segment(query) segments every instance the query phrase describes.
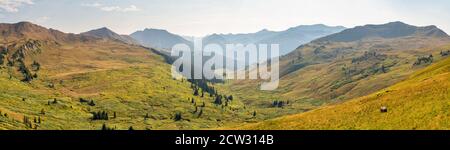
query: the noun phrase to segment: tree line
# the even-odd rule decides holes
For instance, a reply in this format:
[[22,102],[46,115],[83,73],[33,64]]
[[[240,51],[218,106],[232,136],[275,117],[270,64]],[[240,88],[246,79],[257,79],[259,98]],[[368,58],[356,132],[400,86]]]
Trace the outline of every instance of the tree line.
[[433,61],[433,55],[430,54],[429,56],[424,56],[418,57],[416,61],[415,61],[413,65],[416,66],[418,65],[432,63]]
[[450,50],[446,50],[448,51],[441,51],[440,54],[442,57],[449,56],[450,54]]

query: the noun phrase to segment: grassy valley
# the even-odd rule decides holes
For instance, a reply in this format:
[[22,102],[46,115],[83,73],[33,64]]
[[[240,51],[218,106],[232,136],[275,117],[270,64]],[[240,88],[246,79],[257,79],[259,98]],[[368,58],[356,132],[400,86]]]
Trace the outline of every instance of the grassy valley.
[[[10,31],[9,26],[16,26],[18,33],[7,33],[5,37],[11,37],[2,41],[2,60],[0,81],[0,108],[1,114],[0,129],[102,129],[102,125],[109,129],[155,129],[201,129],[217,127],[247,120],[252,120],[252,111],[244,109],[243,105],[237,100],[228,102],[227,106],[214,104],[214,97],[198,95],[194,95],[194,88],[202,90],[186,80],[176,80],[171,77],[170,65],[165,63],[164,59],[149,49],[113,40],[82,35],[72,35],[46,29],[30,23],[21,23],[17,24],[2,24],[5,31]],[[35,35],[36,31],[42,32],[39,36]]]
[[[219,83],[172,78],[171,67],[162,51],[140,46],[127,36],[117,34],[107,28],[103,28],[78,34],[70,34],[47,28],[27,22],[13,24],[0,24],[0,29],[2,36],[0,43],[0,129],[47,130],[78,130],[82,129],[97,130],[113,130],[206,129],[228,128],[251,129],[444,129],[448,127],[446,110],[448,95],[448,76],[450,37],[435,26],[417,27],[397,22],[380,25],[370,25],[347,29],[300,46],[294,51],[280,58],[280,87],[273,91],[263,91],[259,89],[260,80],[236,80]],[[381,107],[388,108],[386,113],[379,112]],[[420,117],[428,117],[429,121],[419,121]],[[398,28],[401,32],[391,33]]]

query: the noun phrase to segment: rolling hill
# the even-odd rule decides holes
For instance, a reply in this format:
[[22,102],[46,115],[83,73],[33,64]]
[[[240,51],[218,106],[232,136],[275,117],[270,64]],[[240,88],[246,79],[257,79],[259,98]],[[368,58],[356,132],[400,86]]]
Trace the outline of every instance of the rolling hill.
[[15,41],[20,40],[26,38],[31,39],[35,39],[50,40],[59,42],[63,41],[67,42],[74,41],[82,41],[93,40],[96,38],[94,37],[85,36],[73,34],[68,34],[52,29],[47,29],[43,27],[35,25],[31,23],[27,22],[20,22],[18,23],[13,25],[9,24],[0,24],[0,28],[2,37],[1,36],[2,43],[7,43],[10,41]]
[[[411,129],[415,130],[426,129],[450,129],[450,113],[449,109],[450,105],[450,58],[442,58],[443,60],[418,71],[409,76],[407,80],[401,82],[372,94],[351,100],[341,104],[324,107],[304,113],[295,115],[287,116],[242,127],[239,129],[268,129],[273,130],[286,129],[290,130],[307,129],[361,129],[365,130],[370,129]],[[382,107],[385,112],[381,111]]]
[[27,22],[12,24],[0,24],[0,32],[3,36],[0,41],[0,129],[12,129],[77,130],[83,129],[98,130],[104,125],[107,129],[117,129],[125,130],[131,127],[135,129],[201,129],[215,127],[251,120],[251,109],[245,109],[239,100],[227,101],[227,106],[214,104],[214,98],[205,93],[205,97],[194,93],[202,88],[185,80],[176,80],[172,78],[170,66],[162,57],[154,53],[154,50],[110,39],[110,37],[94,36],[86,34],[68,34],[55,30],[46,28]]
[[[311,42],[303,45],[289,54],[280,58],[280,83],[278,89],[271,91],[260,91],[259,88],[260,81],[251,80],[229,81],[225,85],[221,86],[222,90],[232,93],[237,97],[241,99],[243,103],[260,108],[272,108],[261,110],[265,116],[280,116],[297,112],[309,111],[322,105],[339,103],[370,94],[393,85],[406,79],[414,72],[427,66],[436,60],[442,50],[449,49],[445,47],[450,41],[449,36],[436,36],[432,34],[412,34],[393,38],[384,38],[376,37],[347,42],[340,42],[317,40]],[[273,107],[273,104],[280,101],[289,103],[281,108]],[[376,25],[380,28],[390,29],[391,23],[386,24]],[[349,29],[329,36],[344,34],[354,29]],[[430,31],[438,30],[430,28]],[[328,36],[321,39],[328,39]]]
[[[69,34],[27,22],[11,24],[0,24],[0,115],[0,129],[112,129],[125,130],[130,128],[146,130],[161,129],[205,129],[240,126],[246,124],[245,129],[423,129],[440,129],[448,127],[446,110],[448,93],[448,61],[442,52],[450,49],[450,38],[436,26],[418,27],[398,22],[376,25],[370,25],[347,29],[300,46],[294,51],[280,58],[281,81],[279,89],[272,91],[259,91],[259,80],[247,80],[227,81],[223,83],[207,83],[203,81],[188,81],[184,79],[177,80],[171,77],[171,67],[158,50],[141,46],[128,42],[121,36],[106,28],[102,28],[79,34]],[[152,35],[157,38],[159,33],[176,39],[183,38],[161,30]],[[267,39],[273,31],[263,30],[258,33],[260,39]],[[217,34],[212,39],[220,41],[227,40],[224,36]],[[419,121],[420,116],[437,122]],[[387,107],[388,113],[380,113],[380,107]],[[349,120],[337,123],[337,118]],[[373,119],[376,124],[369,124]],[[342,38],[346,41],[335,40]]]
[[[315,25],[302,25],[295,27],[293,27],[283,31],[270,31],[266,29],[253,33],[225,34],[212,34],[202,38],[203,45],[212,44],[218,44],[224,46],[226,44],[261,44],[280,44],[280,54],[283,55],[292,51],[300,45],[321,37],[342,31],[346,27],[339,26],[333,27],[320,24]],[[143,29],[145,30],[133,32],[130,36],[135,39],[144,46],[160,49],[167,53],[176,44],[183,43],[191,46],[193,45],[192,36],[187,38],[191,40],[186,40],[187,37],[180,36],[161,29]]]

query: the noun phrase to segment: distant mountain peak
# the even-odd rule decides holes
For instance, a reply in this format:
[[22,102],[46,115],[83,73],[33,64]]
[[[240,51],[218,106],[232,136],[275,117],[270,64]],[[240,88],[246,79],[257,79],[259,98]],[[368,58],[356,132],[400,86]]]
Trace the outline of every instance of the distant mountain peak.
[[146,29],[134,32],[130,36],[137,40],[139,43],[145,46],[154,48],[165,49],[169,49],[171,48],[176,44],[182,43],[190,45],[192,43],[181,36],[171,33],[169,31],[162,29],[146,28]]
[[82,37],[71,34],[67,34],[53,29],[49,29],[33,23],[24,21],[25,22],[11,23],[0,23],[0,28],[1,38],[8,40],[16,40],[26,38],[38,40],[45,40],[62,41],[66,41],[75,40]]
[[312,24],[310,25],[300,25],[296,27],[331,27],[324,24]]
[[330,26],[323,24],[313,24],[311,25],[301,25],[294,27],[289,28],[288,31],[303,30],[322,30],[326,29],[335,30],[342,30],[346,29],[345,27],[341,26]]
[[272,32],[267,29],[263,29],[259,31],[256,33],[261,33],[270,32]]
[[377,25],[369,24],[371,25],[358,26],[353,28],[347,29],[341,32],[324,37],[315,41],[322,41],[343,42],[350,42],[355,41],[372,38],[395,38],[411,36],[432,37],[449,37],[446,33],[437,27],[433,25],[429,26],[421,27],[410,25],[400,21],[394,21],[396,22],[391,22],[384,24]]
[[114,40],[116,40],[129,44],[139,45],[137,44],[139,43],[132,38],[128,36],[118,34],[106,27],[101,27],[103,28],[100,28],[88,31],[88,32],[81,33],[81,35],[93,36],[99,38]]
[[119,35],[110,29],[106,27],[101,27],[103,28],[94,29],[87,32],[82,33],[82,34],[87,33],[93,34],[97,34],[97,36],[101,34],[114,34]]
[[142,31],[147,32],[160,32],[169,33],[167,30],[161,29],[149,28],[147,28]]
[[116,33],[106,27],[101,27],[103,28],[94,29],[80,34],[94,36],[102,38],[112,38],[114,36],[118,36],[120,35]]
[[112,30],[106,27],[103,27],[96,30],[104,31],[113,32]]
[[21,26],[34,26],[37,25],[27,21],[22,21],[17,23],[16,24],[16,25]]
[[409,25],[401,21],[393,21],[386,24],[394,24],[405,25]]
[[4,24],[7,25],[14,26],[16,30],[16,32],[30,31],[40,29],[47,29],[45,28],[40,26],[32,23],[30,22],[22,21],[24,22],[20,22],[12,24]]
[[207,36],[203,38],[203,44],[210,44],[212,43],[222,45],[231,43],[252,44],[280,44],[280,54],[283,55],[288,53],[294,50],[299,46],[303,44],[307,43],[315,39],[328,35],[339,32],[345,29],[345,27],[339,26],[335,27],[329,26],[322,24],[317,24],[315,25],[302,25],[290,28],[286,30],[282,31],[272,31],[267,29],[263,29],[257,32],[253,33],[222,34],[212,34]]

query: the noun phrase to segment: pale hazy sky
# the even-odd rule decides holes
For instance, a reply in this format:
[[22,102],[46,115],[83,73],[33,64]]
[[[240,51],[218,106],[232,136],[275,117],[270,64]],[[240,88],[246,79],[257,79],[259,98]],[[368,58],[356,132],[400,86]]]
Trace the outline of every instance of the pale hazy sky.
[[214,33],[244,33],[255,32],[265,28],[271,30],[282,30],[299,25],[312,24],[341,25],[347,27],[368,24],[380,24],[393,21],[402,21],[409,24],[422,26],[427,25],[436,25],[450,34],[450,0],[445,0],[0,0],[0,23],[10,23],[22,21],[29,21],[65,32],[78,33],[105,26],[121,34],[129,34],[137,30],[141,30],[145,28],[154,28],[165,29],[173,33],[184,35],[202,36]]

